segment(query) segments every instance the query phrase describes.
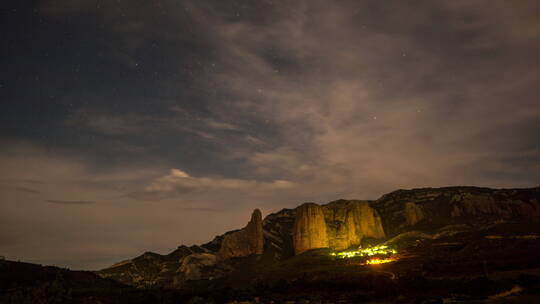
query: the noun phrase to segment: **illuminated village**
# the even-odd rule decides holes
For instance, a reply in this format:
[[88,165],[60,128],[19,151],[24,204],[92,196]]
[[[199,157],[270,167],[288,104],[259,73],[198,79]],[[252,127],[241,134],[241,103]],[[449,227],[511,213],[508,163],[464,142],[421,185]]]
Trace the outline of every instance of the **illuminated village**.
[[366,258],[365,259],[364,265],[382,264],[396,261],[398,257],[395,257],[398,251],[386,245],[380,245],[376,246],[372,246],[365,248],[360,247],[356,250],[333,252],[330,255],[335,257],[339,259],[346,259],[360,257]]

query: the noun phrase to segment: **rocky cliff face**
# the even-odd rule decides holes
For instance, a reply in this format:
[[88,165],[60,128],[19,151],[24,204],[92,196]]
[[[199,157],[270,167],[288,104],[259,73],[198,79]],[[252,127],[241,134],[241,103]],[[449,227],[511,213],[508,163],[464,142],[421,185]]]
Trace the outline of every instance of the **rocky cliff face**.
[[372,204],[380,213],[387,236],[394,236],[400,233],[412,230],[432,231],[448,225],[465,224],[473,227],[484,226],[500,222],[525,221],[540,221],[540,188],[522,189],[495,189],[471,187],[449,187],[445,188],[429,188],[406,190],[399,190],[385,195]]
[[[101,277],[113,279],[132,286],[141,287],[148,287],[165,286],[170,287],[179,286],[179,282],[192,278],[197,276],[197,265],[190,266],[191,262],[198,262],[196,259],[188,258],[192,256],[197,256],[201,254],[208,254],[208,250],[201,246],[181,246],[169,254],[165,255],[149,252],[133,259],[121,262],[98,272]],[[181,269],[189,271],[185,274]]]
[[177,271],[178,273],[182,274],[182,278],[186,280],[198,280],[211,277],[208,272],[202,271],[206,268],[210,268],[216,264],[217,260],[216,255],[207,253],[196,253],[188,256],[183,259],[181,264]]
[[424,219],[424,214],[423,207],[420,206],[412,202],[407,202],[404,207],[405,219],[408,226],[412,226]]
[[322,207],[313,203],[306,203],[297,208],[295,221],[293,231],[293,240],[295,253],[298,254],[310,249],[319,248],[324,248],[328,247],[328,239],[324,213]]
[[232,257],[241,257],[256,254],[263,254],[264,244],[261,212],[257,209],[253,212],[249,223],[242,229],[228,232],[214,238],[211,242],[198,246],[181,246],[174,251],[166,255],[148,252],[131,260],[121,262],[98,272],[101,277],[114,279],[123,283],[139,287],[159,287],[178,288],[183,286],[188,281],[218,278],[233,270],[226,260]]
[[330,203],[326,205],[320,206],[313,203],[307,203],[297,208],[293,234],[294,245],[295,253],[297,254],[305,251],[311,249],[328,247],[336,250],[340,250],[348,248],[353,245],[359,245],[363,238],[369,237],[374,238],[384,238],[384,232],[381,219],[376,210],[371,207],[369,201],[356,201],[339,200]]
[[365,238],[384,238],[385,235],[381,219],[376,210],[371,207],[369,201],[347,201],[343,202],[337,201],[326,205],[325,208],[332,211],[327,217],[327,223],[332,223],[340,230],[345,230],[345,237],[340,240],[336,237],[331,248],[339,250],[348,248],[353,245],[358,245]]
[[263,219],[263,230],[265,242],[264,243],[265,246],[264,253],[273,258],[278,260],[289,257],[294,255],[293,231],[296,214],[296,209],[284,209],[278,212],[270,214]]
[[264,239],[262,223],[262,215],[259,209],[255,209],[252,214],[251,219],[244,228],[236,232],[226,235],[223,240],[220,248],[218,252],[218,258],[222,260],[228,259],[234,257],[239,257],[248,256],[254,254],[262,254],[264,249]]

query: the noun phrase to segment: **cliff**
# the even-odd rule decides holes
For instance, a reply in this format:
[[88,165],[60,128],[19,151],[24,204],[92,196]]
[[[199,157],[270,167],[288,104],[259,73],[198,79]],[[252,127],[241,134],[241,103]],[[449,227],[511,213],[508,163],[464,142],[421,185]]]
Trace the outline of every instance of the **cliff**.
[[264,239],[262,223],[262,215],[259,209],[255,209],[252,214],[251,219],[246,226],[246,227],[236,232],[226,235],[223,240],[217,255],[219,259],[223,260],[236,257],[248,256],[254,254],[262,254],[264,249]]
[[255,254],[262,254],[264,249],[264,240],[262,224],[262,216],[260,210],[255,209],[252,214],[251,219],[243,229],[228,232],[214,238],[211,242],[198,246],[181,246],[174,251],[166,255],[149,252],[130,260],[118,263],[98,272],[101,277],[113,279],[129,285],[146,288],[151,287],[167,287],[178,288],[185,285],[187,281],[200,280],[208,280],[225,275],[233,269],[226,261],[233,257],[243,257]]
[[363,238],[384,238],[385,235],[381,219],[376,210],[371,207],[369,201],[356,201],[338,200],[322,206],[312,203],[306,203],[297,208],[293,233],[294,251],[298,254],[311,249],[320,248],[331,248],[335,250],[341,250],[346,249],[354,245],[360,245]]
[[384,195],[372,204],[381,216],[385,231],[389,237],[411,230],[419,230],[427,232],[432,232],[449,225],[463,224],[473,227],[481,227],[501,222],[540,222],[540,188],[520,189],[495,189],[472,187],[447,187],[445,188],[426,188],[407,190],[400,190]]
[[540,188],[520,189],[495,189],[472,187],[447,187],[445,188],[426,188],[394,191],[374,201],[348,200],[337,200],[324,205],[306,203],[294,209],[285,209],[277,213],[269,215],[264,219],[264,234],[267,245],[264,252],[270,252],[278,258],[285,258],[312,249],[326,247],[338,250],[361,244],[362,240],[368,238],[380,239],[415,230],[431,233],[437,233],[439,229],[454,225],[464,225],[473,229],[477,229],[502,222],[540,222]]
[[325,219],[323,208],[316,204],[312,203],[306,203],[297,208],[295,221],[293,231],[294,252],[298,254],[310,249],[319,248],[327,248],[329,243],[328,240]]

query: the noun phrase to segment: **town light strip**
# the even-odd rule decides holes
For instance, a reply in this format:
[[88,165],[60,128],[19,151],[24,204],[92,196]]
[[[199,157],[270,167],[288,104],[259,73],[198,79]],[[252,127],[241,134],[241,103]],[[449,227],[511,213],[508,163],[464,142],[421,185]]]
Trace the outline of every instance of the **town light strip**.
[[360,248],[357,250],[350,251],[334,252],[329,255],[339,258],[344,258],[363,257],[380,256],[378,255],[387,256],[398,253],[395,249],[391,248],[386,245],[382,245],[378,246],[364,248]]

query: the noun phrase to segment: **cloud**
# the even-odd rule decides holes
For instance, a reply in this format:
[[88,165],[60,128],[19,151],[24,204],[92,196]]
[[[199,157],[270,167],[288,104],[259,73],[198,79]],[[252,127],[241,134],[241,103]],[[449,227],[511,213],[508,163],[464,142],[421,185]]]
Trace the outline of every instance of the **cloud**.
[[199,212],[223,212],[223,210],[222,209],[206,208],[183,208],[182,210],[186,211]]
[[0,189],[13,190],[31,194],[40,194],[41,192],[35,189],[28,186],[29,185],[38,185],[43,184],[42,182],[31,180],[21,180],[7,179],[3,179],[5,180],[0,180]]
[[239,128],[229,123],[216,121],[212,119],[207,119],[206,122],[207,126],[213,129],[224,130],[238,130]]
[[[198,135],[193,147],[206,147],[202,150],[218,162],[232,161],[235,172],[223,172],[241,179],[211,178],[215,191],[228,189],[225,184],[260,186],[255,180],[285,180],[294,183],[306,193],[316,190],[315,197],[330,197],[334,195],[375,198],[396,188],[466,184],[486,186],[528,186],[540,176],[536,166],[522,165],[522,150],[534,140],[530,132],[519,132],[539,128],[533,123],[540,115],[540,108],[533,97],[538,79],[534,50],[540,50],[536,28],[540,28],[532,8],[534,1],[512,6],[504,1],[494,1],[487,10],[481,1],[440,1],[424,2],[414,9],[402,3],[378,3],[374,1],[345,1],[338,3],[323,1],[295,1],[286,4],[261,2],[241,8],[200,1],[171,7],[169,21],[181,28],[189,18],[190,30],[214,52],[205,59],[211,67],[196,76],[197,98],[204,100],[204,110],[194,111],[184,100],[172,101],[166,115],[126,114],[99,117],[89,125],[108,134],[140,134],[145,132],[173,130]],[[211,187],[200,178],[191,177],[182,179],[169,176],[151,184],[156,189],[136,193],[190,193]],[[142,17],[145,31],[164,32]],[[522,173],[504,176],[504,171],[517,166]],[[138,15],[127,7],[128,16]],[[264,19],[255,11],[265,11]],[[140,32],[142,28],[134,27],[131,32]],[[196,140],[211,142],[211,147]]]
[[13,189],[24,192],[28,193],[37,194],[41,193],[40,191],[33,189],[25,187],[15,186],[11,188],[13,188]]
[[74,205],[84,205],[97,203],[95,201],[91,201],[75,200],[47,200],[45,201],[51,203],[55,204]]
[[[526,131],[518,140],[512,133],[539,128],[534,122],[540,115],[540,107],[534,96],[539,74],[529,64],[536,62],[532,53],[527,53],[528,60],[519,60],[523,32],[529,37],[527,49],[539,49],[540,45],[534,30],[540,25],[525,5],[509,9],[505,1],[496,1],[487,12],[481,2],[427,2],[413,10],[403,3],[378,4],[371,1],[330,3],[325,1],[297,1],[286,5],[274,4],[263,21],[239,18],[232,21],[205,5],[193,5],[195,15],[206,16],[204,25],[214,31],[213,37],[223,69],[206,76],[221,85],[219,95],[236,97],[227,107],[213,104],[215,112],[242,120],[248,117],[276,134],[273,146],[230,146],[228,152],[244,161],[243,169],[261,178],[286,179],[301,185],[302,191],[317,191],[316,197],[344,196],[376,198],[383,193],[398,188],[468,184],[486,186],[533,186],[540,175],[536,166],[521,165],[521,148],[534,140]],[[503,175],[513,167],[522,173]],[[372,15],[378,9],[383,9],[385,13]],[[516,100],[516,92],[525,97]]]
[[212,192],[249,192],[272,191],[287,190],[297,186],[292,182],[284,180],[276,180],[269,182],[265,182],[254,180],[235,179],[219,177],[194,177],[179,169],[171,169],[169,174],[157,179],[144,188],[144,192],[134,193],[133,197],[141,196],[146,199],[153,198],[159,199],[173,197],[189,193]]
[[151,120],[140,117],[126,115],[122,116],[116,116],[109,115],[105,116],[95,116],[87,120],[87,127],[102,132],[106,134],[117,135],[122,134],[139,132],[144,130],[144,124]]
[[202,118],[199,116],[188,112],[178,107],[172,107],[166,114],[161,116],[131,112],[116,114],[111,114],[100,111],[84,109],[68,121],[67,123],[80,129],[89,130],[110,136],[114,136],[118,137],[122,136],[138,134],[150,134],[158,132],[185,132],[195,134],[202,138],[211,140],[216,139],[218,134],[222,136],[224,133],[233,131],[243,133],[240,127],[230,123],[218,120],[214,118]]
[[85,129],[100,133],[107,135],[120,136],[141,133],[153,129],[160,129],[166,127],[169,122],[167,119],[146,114],[141,114],[133,112],[127,112],[119,114],[106,113],[106,112],[95,109],[84,108],[76,112],[66,123],[71,126],[81,129]]

